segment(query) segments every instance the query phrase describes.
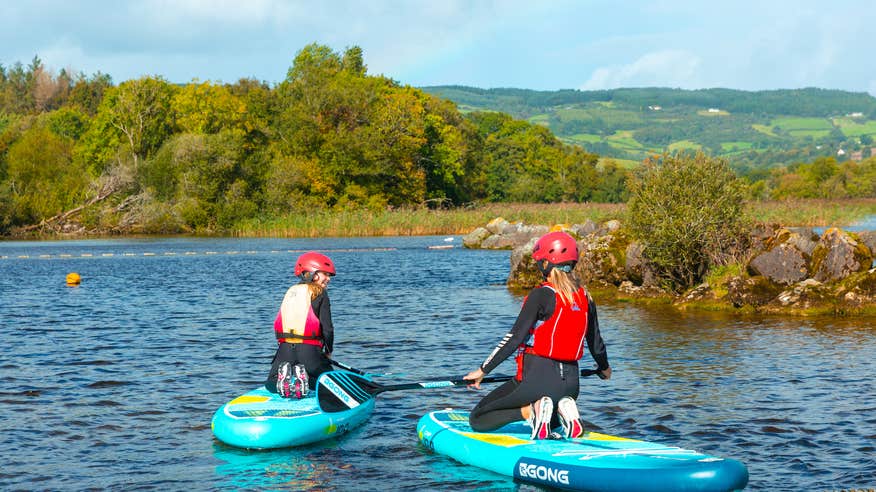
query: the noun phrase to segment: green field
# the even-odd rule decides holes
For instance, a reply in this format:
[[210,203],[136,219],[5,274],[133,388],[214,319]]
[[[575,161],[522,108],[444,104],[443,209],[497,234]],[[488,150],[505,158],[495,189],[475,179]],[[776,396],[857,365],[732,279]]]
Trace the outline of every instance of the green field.
[[752,147],[752,143],[745,141],[733,141],[729,142],[722,142],[721,145],[723,151],[728,152],[734,152],[747,150]]
[[680,150],[697,150],[702,148],[701,144],[688,140],[681,140],[672,143],[668,147],[668,151],[672,152]]
[[795,117],[779,117],[773,119],[770,123],[772,127],[778,127],[787,132],[802,131],[829,131],[833,129],[833,125],[827,119],[821,118]]
[[851,118],[835,118],[833,121],[842,131],[847,137],[859,137],[863,135],[876,135],[876,121],[867,121],[863,124]]
[[590,134],[577,134],[566,137],[567,139],[577,143],[579,142],[588,143],[596,143],[602,141],[602,137],[598,135]]
[[632,131],[618,131],[605,139],[614,147],[626,150],[639,151],[646,150],[644,146],[633,138]]
[[752,124],[751,127],[755,130],[759,132],[772,137],[776,137],[777,135],[772,131],[772,127],[766,125],[756,124]]

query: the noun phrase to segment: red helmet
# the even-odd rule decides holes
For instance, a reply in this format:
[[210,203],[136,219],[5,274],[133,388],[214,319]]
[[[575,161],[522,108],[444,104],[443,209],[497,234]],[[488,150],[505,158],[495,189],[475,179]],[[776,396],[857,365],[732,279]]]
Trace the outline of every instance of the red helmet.
[[318,271],[324,272],[332,276],[336,274],[336,270],[334,264],[330,258],[322,254],[315,252],[308,252],[303,254],[296,260],[294,272],[296,276],[300,276],[306,273],[314,274]]
[[541,237],[536,243],[533,250],[532,257],[537,263],[542,260],[546,260],[553,265],[557,265],[572,262],[577,262],[578,258],[578,251],[577,244],[574,238],[565,232],[558,231],[549,233]]

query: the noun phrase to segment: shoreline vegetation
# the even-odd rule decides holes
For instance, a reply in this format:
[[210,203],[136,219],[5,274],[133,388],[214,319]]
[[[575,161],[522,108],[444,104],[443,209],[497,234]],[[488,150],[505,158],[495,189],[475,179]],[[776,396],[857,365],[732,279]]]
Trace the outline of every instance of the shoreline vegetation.
[[[279,218],[245,220],[225,233],[215,234],[167,234],[167,236],[193,236],[257,238],[262,237],[291,238],[392,236],[447,235],[464,235],[500,216],[510,221],[528,224],[567,224],[582,223],[588,220],[599,223],[614,219],[622,220],[626,219],[626,205],[613,203],[509,204],[501,203],[446,209],[410,208],[376,211],[361,209],[334,211],[319,210],[304,214],[290,214]],[[823,199],[801,199],[747,202],[745,211],[755,220],[790,227],[847,227],[867,217],[876,215],[876,198],[835,200]],[[76,239],[145,236],[161,237],[163,234],[141,234],[134,231],[124,234],[59,233],[55,234],[37,234],[15,237],[6,236],[4,240]]]
[[[299,214],[268,220],[253,219],[244,222],[230,232],[232,237],[350,237],[412,235],[453,235],[466,234],[500,216],[511,222],[521,222],[527,224],[565,224],[582,223],[588,220],[599,223],[614,219],[622,220],[626,219],[626,205],[611,203],[564,203],[560,204],[486,204],[477,207],[433,210],[427,209],[405,209],[376,212],[364,210],[338,211],[320,211],[305,215]],[[747,203],[745,210],[755,221],[779,224],[789,227],[847,227],[862,219],[876,214],[876,199],[852,199],[838,200],[816,199],[795,199],[791,200]]]

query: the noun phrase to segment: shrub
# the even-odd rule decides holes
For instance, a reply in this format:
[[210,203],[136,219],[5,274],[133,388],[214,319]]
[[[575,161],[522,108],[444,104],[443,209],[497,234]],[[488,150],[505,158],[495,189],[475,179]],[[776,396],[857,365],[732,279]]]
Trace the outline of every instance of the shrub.
[[673,154],[647,160],[632,177],[630,184],[631,197],[628,203],[628,217],[632,235],[645,246],[644,253],[657,266],[658,274],[667,286],[676,291],[681,291],[700,282],[710,266],[736,262],[742,254],[744,231],[749,220],[744,215],[744,186],[724,160],[698,153],[694,154],[685,153]]

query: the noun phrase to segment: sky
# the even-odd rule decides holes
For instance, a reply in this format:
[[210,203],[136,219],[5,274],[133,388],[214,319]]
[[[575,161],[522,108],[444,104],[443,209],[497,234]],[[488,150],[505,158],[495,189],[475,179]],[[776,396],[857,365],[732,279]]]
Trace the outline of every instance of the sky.
[[8,68],[18,61],[26,65],[37,55],[52,72],[66,69],[91,75],[99,71],[110,75],[115,83],[148,75],[159,75],[174,83],[199,81],[234,82],[246,76],[274,84],[283,80],[297,52],[314,42],[340,52],[351,46],[361,46],[369,74],[386,76],[408,86],[463,85],[485,88],[508,87],[541,90],[573,89],[590,90],[626,87],[722,88],[760,90],[812,87],[876,93],[876,40],[876,0],[616,0],[406,0],[313,1],[281,0],[36,0],[28,1],[0,0],[0,64]]

